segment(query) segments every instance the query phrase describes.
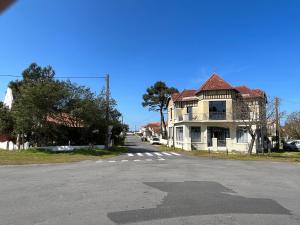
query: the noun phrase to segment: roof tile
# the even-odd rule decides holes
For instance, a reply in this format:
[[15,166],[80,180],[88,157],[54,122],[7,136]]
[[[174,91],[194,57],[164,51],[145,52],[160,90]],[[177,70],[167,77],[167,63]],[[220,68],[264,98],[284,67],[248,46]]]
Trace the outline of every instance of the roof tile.
[[232,90],[233,88],[232,86],[217,74],[213,74],[200,88],[197,92],[198,93],[202,91],[213,90]]

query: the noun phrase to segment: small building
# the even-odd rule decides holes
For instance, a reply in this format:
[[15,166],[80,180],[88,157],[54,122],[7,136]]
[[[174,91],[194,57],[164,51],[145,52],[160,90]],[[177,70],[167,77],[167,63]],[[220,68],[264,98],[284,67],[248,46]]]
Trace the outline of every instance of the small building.
[[151,122],[153,123],[149,123],[141,128],[140,132],[144,138],[148,139],[152,137],[159,137],[161,132],[160,133],[161,129],[160,126],[160,122]]
[[[214,74],[197,90],[183,90],[182,92],[173,94],[170,98],[168,104],[168,140],[169,145],[186,150],[195,150],[230,151],[247,152],[252,138],[245,127],[247,122],[254,119],[259,120],[256,116],[261,115],[265,112],[266,96],[262,90],[258,89],[251,89],[245,86],[234,87],[223,79],[218,74]],[[253,153],[263,148],[264,136],[264,127],[252,123],[251,127],[255,129],[258,134],[253,147]],[[247,113],[248,117],[243,119],[238,115],[239,103],[246,104],[249,110]]]

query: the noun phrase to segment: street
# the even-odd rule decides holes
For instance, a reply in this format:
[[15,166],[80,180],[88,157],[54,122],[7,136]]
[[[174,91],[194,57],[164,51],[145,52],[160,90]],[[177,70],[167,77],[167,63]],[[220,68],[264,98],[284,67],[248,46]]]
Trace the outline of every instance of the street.
[[171,152],[158,152],[158,148],[147,143],[142,142],[136,137],[130,135],[127,139],[128,153],[113,158],[96,161],[86,161],[69,164],[32,165],[20,166],[0,166],[0,225],[11,224],[15,225],[34,224],[87,224],[91,225],[130,224],[140,224],[147,225],[158,224],[183,225],[216,224],[270,225],[283,224],[295,225],[300,224],[300,163],[285,163],[258,161],[246,161],[214,160],[207,158],[199,158]]

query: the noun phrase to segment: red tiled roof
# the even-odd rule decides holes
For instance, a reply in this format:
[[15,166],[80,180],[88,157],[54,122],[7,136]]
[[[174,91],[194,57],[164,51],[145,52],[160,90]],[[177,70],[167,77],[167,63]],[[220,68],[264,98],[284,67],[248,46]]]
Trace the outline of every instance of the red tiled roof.
[[153,128],[157,127],[155,128],[159,127],[160,129],[160,122],[152,122],[154,123],[149,123],[146,125],[145,126],[146,128],[151,127],[149,128]]
[[5,134],[0,134],[0,142],[11,141],[13,140],[13,137],[9,135]]
[[223,79],[217,74],[213,74],[200,88],[197,92],[198,93],[202,91],[213,90],[230,90],[234,88],[227,82]]
[[84,127],[83,122],[81,120],[74,117],[67,113],[60,113],[58,114],[49,114],[47,117],[47,122],[62,125],[68,127],[78,128],[80,127]]
[[258,89],[251,89],[244,85],[242,86],[238,86],[233,89],[237,90],[242,96],[242,97],[247,98],[258,97],[262,97],[264,96],[264,92],[262,90]]
[[186,90],[186,89],[182,91],[177,97],[174,101],[183,101],[185,97],[186,98],[191,97],[195,97],[196,90]]

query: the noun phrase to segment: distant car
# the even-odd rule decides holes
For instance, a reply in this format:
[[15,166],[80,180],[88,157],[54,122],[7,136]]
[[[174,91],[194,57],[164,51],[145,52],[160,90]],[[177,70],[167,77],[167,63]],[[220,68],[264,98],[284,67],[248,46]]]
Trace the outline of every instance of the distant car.
[[284,148],[288,150],[293,150],[300,151],[300,140],[292,140],[294,141],[289,141],[284,144]]
[[156,144],[160,144],[160,142],[159,138],[155,137],[150,139],[150,144],[153,144],[151,145]]

